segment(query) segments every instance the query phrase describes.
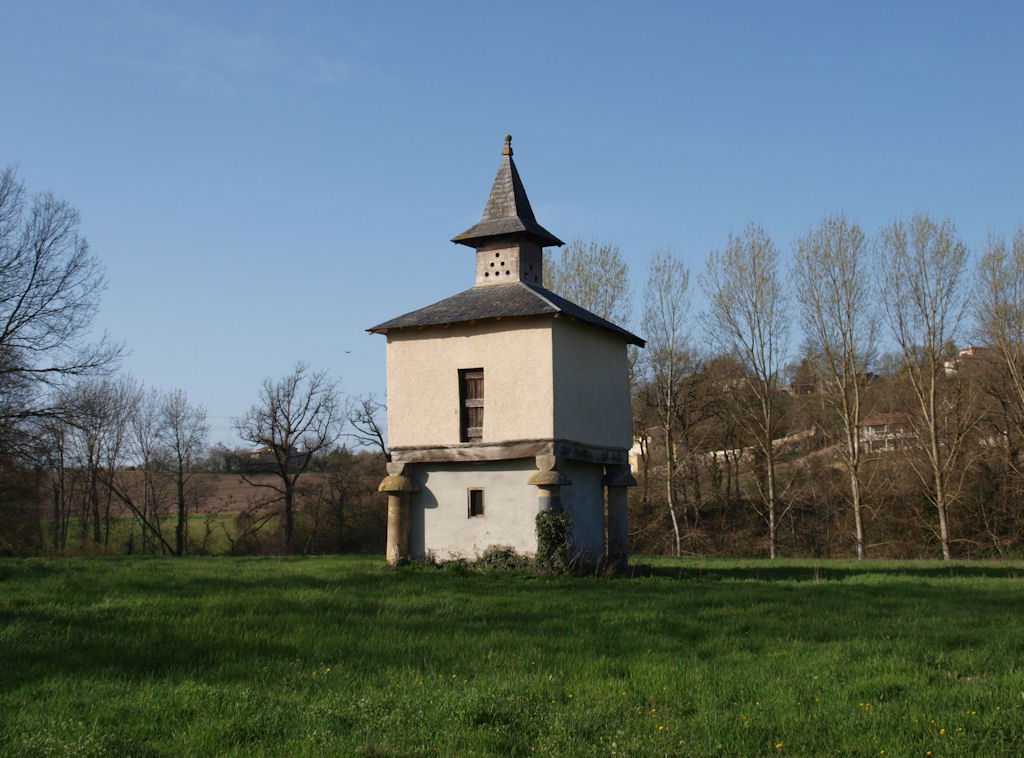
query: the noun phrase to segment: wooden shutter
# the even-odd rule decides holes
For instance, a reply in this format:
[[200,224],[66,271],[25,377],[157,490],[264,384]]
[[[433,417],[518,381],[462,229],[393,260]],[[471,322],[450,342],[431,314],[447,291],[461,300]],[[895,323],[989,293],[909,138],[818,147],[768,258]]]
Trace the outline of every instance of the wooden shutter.
[[484,412],[484,374],[483,369],[459,369],[460,393],[461,441],[465,442],[478,440],[482,439],[482,432]]

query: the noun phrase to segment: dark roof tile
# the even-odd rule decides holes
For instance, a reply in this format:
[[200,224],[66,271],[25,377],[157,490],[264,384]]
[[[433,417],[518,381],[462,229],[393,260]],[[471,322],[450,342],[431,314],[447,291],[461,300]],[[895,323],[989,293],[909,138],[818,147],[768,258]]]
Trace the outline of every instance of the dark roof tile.
[[480,222],[451,240],[453,242],[473,247],[479,247],[493,237],[520,235],[528,237],[543,246],[560,246],[564,243],[541,226],[537,221],[512,157],[511,148],[508,141]]
[[509,284],[476,286],[433,304],[382,323],[367,330],[372,333],[385,333],[391,330],[414,327],[437,326],[486,319],[519,316],[533,316],[562,314],[620,334],[627,342],[643,347],[644,340],[628,331],[541,287],[523,282],[515,282]]

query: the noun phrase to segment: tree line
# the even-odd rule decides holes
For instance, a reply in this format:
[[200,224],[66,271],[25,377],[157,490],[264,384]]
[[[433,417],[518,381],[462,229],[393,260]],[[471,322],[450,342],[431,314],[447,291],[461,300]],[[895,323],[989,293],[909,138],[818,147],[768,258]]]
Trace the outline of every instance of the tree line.
[[[635,442],[632,457],[639,484],[630,502],[633,552],[711,555],[906,557],[1019,556],[1024,540],[1024,229],[1009,239],[993,236],[973,257],[951,221],[916,215],[868,234],[854,219],[829,215],[793,241],[786,259],[762,225],[749,224],[708,255],[694,278],[682,257],[667,248],[650,255],[637,327],[648,347],[629,351]],[[101,265],[80,233],[78,213],[49,192],[30,196],[12,168],[0,173],[0,554],[94,551],[143,553],[380,551],[383,538],[383,510],[373,494],[387,457],[381,405],[373,396],[346,399],[334,379],[299,362],[285,377],[265,379],[250,410],[235,420],[239,449],[211,448],[206,413],[180,390],[148,389],[118,371],[124,347],[105,335],[89,338],[104,284]],[[628,326],[633,322],[628,265],[617,246],[579,239],[545,259],[545,286],[603,317]],[[225,494],[210,476],[229,472],[246,486]]]
[[[953,558],[1020,555],[1024,540],[1024,228],[1008,240],[994,235],[973,258],[952,221],[919,214],[870,233],[844,214],[832,214],[793,241],[788,262],[763,226],[751,223],[708,254],[692,288],[690,267],[670,248],[653,253],[648,264],[639,329],[648,346],[630,355],[634,418],[634,462],[640,484],[631,501],[633,551],[707,555],[789,555]],[[630,323],[628,268],[618,246],[578,240],[547,259],[545,277],[551,289],[608,319]]]
[[[23,554],[85,552],[184,554],[216,552],[311,552],[383,549],[383,516],[373,495],[386,457],[379,420],[382,407],[374,397],[346,398],[329,375],[299,362],[285,377],[264,379],[253,407],[233,422],[242,446],[233,450],[211,446],[206,410],[190,401],[183,390],[148,388],[118,371],[125,348],[105,335],[89,339],[105,282],[101,265],[79,231],[80,216],[67,202],[47,192],[30,195],[12,167],[0,174],[0,554]],[[244,486],[226,494],[211,474],[233,473]],[[371,446],[358,452],[348,449],[347,442]]]

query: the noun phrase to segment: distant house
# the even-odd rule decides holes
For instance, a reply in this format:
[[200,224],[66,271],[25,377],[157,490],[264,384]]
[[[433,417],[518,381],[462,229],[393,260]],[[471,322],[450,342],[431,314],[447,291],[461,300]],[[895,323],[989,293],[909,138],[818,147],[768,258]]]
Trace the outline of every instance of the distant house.
[[781,388],[783,392],[792,396],[801,396],[813,394],[815,391],[815,384],[811,382],[793,382]]
[[632,446],[629,451],[628,458],[630,469],[635,475],[642,469],[644,458],[650,455],[652,447],[663,450],[665,435],[663,426],[653,426],[634,434]]
[[[278,459],[273,448],[269,446],[263,446],[243,456],[242,467],[249,470],[262,471],[277,466]],[[288,451],[288,470],[292,472],[299,471],[306,464],[310,454],[306,452],[301,452],[292,446]]]
[[[783,392],[791,396],[802,396],[811,395],[819,391],[818,385],[813,382],[802,382],[794,381],[780,388]],[[869,384],[880,378],[878,374],[871,372],[859,372],[856,377],[863,386]],[[835,387],[836,383],[834,379],[826,378],[824,384],[826,389]]]
[[860,423],[858,434],[859,440],[869,452],[880,452],[896,450],[906,446],[915,433],[913,427],[910,415],[905,413],[880,413],[869,416]]
[[[665,434],[663,426],[654,426],[643,430],[640,436],[634,436],[633,445],[629,452],[629,462],[631,470],[635,475],[642,471],[645,458],[653,453],[663,460],[665,449]],[[815,428],[806,428],[790,434],[775,438],[772,442],[772,446],[776,453],[787,453],[806,454],[820,447],[822,443],[816,437],[818,433]],[[749,464],[755,460],[757,453],[756,446],[746,446],[738,448],[690,451],[704,460],[712,461],[720,465],[737,464]],[[685,450],[678,441],[675,446],[676,458],[682,458]]]
[[968,345],[968,347],[960,351],[957,358],[944,363],[944,370],[947,375],[955,374],[963,368],[970,365],[980,365],[997,360],[998,356],[997,352],[992,348],[982,346]]

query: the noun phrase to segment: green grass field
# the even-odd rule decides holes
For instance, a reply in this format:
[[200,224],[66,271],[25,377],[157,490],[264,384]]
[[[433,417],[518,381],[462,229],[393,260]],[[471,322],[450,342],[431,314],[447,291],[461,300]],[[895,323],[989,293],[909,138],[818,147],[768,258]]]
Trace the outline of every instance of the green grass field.
[[424,755],[1020,756],[1024,749],[1024,564],[973,564],[652,560],[648,576],[610,580],[465,573],[421,568],[387,571],[379,558],[195,559],[0,560],[0,754],[13,756]]
[[[72,555],[113,555],[142,554],[145,546],[138,521],[133,518],[115,518],[110,520],[110,534],[106,544],[92,543],[91,534],[82,539],[81,520],[69,518],[68,529],[67,551]],[[197,550],[204,548],[209,555],[223,555],[228,553],[231,545],[228,534],[235,539],[238,535],[238,529],[233,520],[233,514],[193,514],[188,517],[187,527],[191,549]],[[164,516],[158,518],[164,538],[173,547],[175,540],[176,516]],[[43,526],[43,550],[53,553],[52,522],[46,521]],[[150,536],[148,548],[151,554],[159,553],[159,542]]]

